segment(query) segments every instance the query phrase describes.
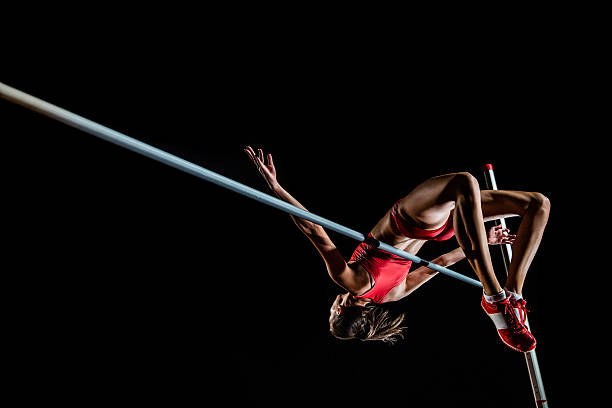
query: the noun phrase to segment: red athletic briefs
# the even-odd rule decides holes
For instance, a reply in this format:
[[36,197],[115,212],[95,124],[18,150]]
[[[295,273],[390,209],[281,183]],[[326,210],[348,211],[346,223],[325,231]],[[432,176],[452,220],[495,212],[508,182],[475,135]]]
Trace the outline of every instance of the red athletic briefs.
[[[365,293],[355,297],[362,298],[368,298],[377,303],[383,303],[385,297],[391,290],[405,280],[409,272],[412,262],[408,260],[362,242],[358,246],[350,258],[349,263],[360,263],[370,274],[373,281],[372,287]],[[450,239],[455,235],[452,223],[452,212],[444,225],[436,230],[424,230],[416,227],[411,219],[407,219],[399,215],[398,202],[396,202],[391,211],[391,224],[395,232],[409,238],[441,241]]]

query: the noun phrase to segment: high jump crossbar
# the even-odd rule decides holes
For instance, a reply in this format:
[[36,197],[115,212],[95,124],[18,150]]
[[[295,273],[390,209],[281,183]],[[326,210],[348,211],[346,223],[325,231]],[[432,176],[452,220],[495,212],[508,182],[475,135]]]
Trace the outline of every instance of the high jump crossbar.
[[[80,116],[30,95],[0,82],[0,97],[10,102],[17,104],[102,139],[165,164],[250,198],[285,212],[304,219],[346,236],[362,242],[366,240],[364,234],[294,206],[277,198],[247,186],[171,154]],[[409,260],[417,264],[478,287],[483,287],[480,282],[444,267],[430,262],[382,242],[374,240],[368,242],[377,245],[380,249]]]

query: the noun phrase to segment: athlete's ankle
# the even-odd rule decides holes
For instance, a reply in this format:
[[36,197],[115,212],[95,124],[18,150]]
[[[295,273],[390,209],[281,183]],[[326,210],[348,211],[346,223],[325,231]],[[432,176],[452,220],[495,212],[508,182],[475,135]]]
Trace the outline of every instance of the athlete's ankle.
[[504,290],[502,290],[498,293],[497,293],[490,295],[486,295],[483,290],[483,294],[484,298],[488,303],[492,303],[504,300],[508,296]]
[[522,299],[522,295],[514,291],[512,291],[504,287],[504,291],[505,291],[507,297],[509,297],[513,300],[518,300]]

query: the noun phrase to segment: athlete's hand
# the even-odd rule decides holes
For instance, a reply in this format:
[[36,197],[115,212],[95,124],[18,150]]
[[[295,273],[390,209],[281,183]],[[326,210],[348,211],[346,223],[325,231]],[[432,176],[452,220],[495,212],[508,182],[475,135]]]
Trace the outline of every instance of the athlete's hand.
[[500,224],[489,229],[488,234],[488,244],[491,245],[509,244],[512,245],[516,239],[516,235],[509,234],[510,230],[507,228],[503,228]]
[[271,189],[274,190],[278,185],[276,174],[276,170],[274,166],[272,156],[271,154],[267,154],[267,164],[264,160],[264,154],[262,149],[258,149],[258,154],[256,154],[252,147],[246,146],[244,150],[248,155],[256,166],[258,170],[264,178]]

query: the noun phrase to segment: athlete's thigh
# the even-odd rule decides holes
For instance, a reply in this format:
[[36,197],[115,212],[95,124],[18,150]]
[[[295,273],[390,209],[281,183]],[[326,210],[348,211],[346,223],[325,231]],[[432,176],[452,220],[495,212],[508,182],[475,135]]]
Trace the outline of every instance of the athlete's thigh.
[[436,226],[447,219],[450,212],[455,207],[456,191],[456,184],[452,181],[456,179],[457,174],[453,173],[430,178],[419,185],[406,196],[399,201],[400,215],[409,217],[418,223],[425,227],[432,226]]
[[485,221],[514,216],[522,216],[532,200],[535,198],[536,193],[520,191],[500,190],[481,190],[481,200],[483,216]]

